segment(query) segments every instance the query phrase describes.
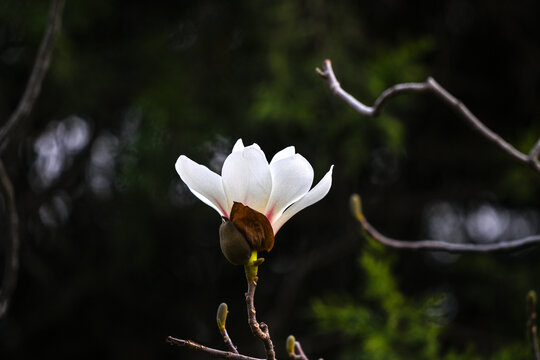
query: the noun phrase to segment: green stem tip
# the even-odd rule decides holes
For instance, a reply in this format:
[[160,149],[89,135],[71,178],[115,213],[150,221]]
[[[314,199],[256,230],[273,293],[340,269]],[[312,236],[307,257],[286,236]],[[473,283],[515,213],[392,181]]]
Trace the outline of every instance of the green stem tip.
[[351,195],[350,200],[350,209],[352,214],[359,222],[363,221],[364,217],[362,210],[361,201],[361,199],[359,195],[355,193]]
[[536,293],[534,290],[530,290],[527,295],[527,304],[528,302],[529,311],[534,311],[535,307],[536,307],[537,297]]
[[264,258],[258,258],[258,254],[256,250],[253,250],[251,254],[250,258],[245,266],[245,271],[248,281],[255,281],[258,271],[258,266],[262,264],[264,262]]
[[294,336],[293,335],[289,335],[286,341],[286,348],[287,352],[289,355],[294,353],[295,349],[295,343],[296,341]]

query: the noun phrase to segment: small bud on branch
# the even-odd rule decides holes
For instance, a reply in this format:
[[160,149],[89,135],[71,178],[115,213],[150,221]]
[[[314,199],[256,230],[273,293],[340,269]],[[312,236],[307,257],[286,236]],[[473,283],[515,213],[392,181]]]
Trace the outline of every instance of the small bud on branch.
[[228,313],[228,307],[226,303],[221,303],[218,308],[217,313],[216,319],[217,323],[219,329],[222,330],[226,328],[226,321]]

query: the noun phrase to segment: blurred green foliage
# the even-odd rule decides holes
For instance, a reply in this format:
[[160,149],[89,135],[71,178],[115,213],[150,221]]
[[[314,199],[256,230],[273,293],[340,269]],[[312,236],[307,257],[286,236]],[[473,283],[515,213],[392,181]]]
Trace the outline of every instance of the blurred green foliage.
[[[381,244],[368,237],[368,243],[363,250],[359,260],[359,266],[363,273],[361,294],[356,298],[343,294],[334,294],[312,301],[311,309],[320,331],[324,333],[337,333],[345,335],[335,355],[340,359],[418,359],[473,360],[486,358],[475,352],[473,342],[467,343],[464,351],[457,351],[440,344],[448,324],[448,310],[450,305],[444,293],[430,294],[419,300],[406,296],[399,290],[393,270],[394,259],[388,253]],[[497,343],[495,352],[489,355],[488,359],[530,359],[529,345],[524,338],[522,343]]]

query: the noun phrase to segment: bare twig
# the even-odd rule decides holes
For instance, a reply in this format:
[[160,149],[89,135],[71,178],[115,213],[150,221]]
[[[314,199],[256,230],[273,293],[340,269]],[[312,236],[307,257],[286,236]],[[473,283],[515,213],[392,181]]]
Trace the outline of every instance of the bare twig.
[[253,334],[261,340],[264,344],[268,360],[275,360],[275,353],[273,345],[267,324],[263,323],[258,323],[256,317],[256,312],[254,304],[254,295],[256,288],[258,279],[257,276],[252,277],[248,276],[247,277],[248,290],[245,295],[247,307],[248,321],[251,330]]
[[227,328],[219,329],[225,343],[232,353],[238,354],[238,350],[237,349],[234,345],[230,337],[229,336],[227,331],[226,329]]
[[351,195],[351,208],[353,215],[358,221],[366,233],[377,241],[387,246],[400,249],[420,250],[441,251],[456,253],[465,253],[474,252],[478,253],[493,252],[501,252],[512,251],[534,245],[540,243],[540,235],[529,236],[524,238],[501,242],[486,244],[471,244],[453,243],[437,240],[430,240],[410,241],[394,239],[388,237],[382,234],[369,223],[362,211],[360,197],[356,194]]
[[536,316],[536,302],[537,298],[535,290],[530,290],[527,296],[527,301],[528,319],[527,324],[529,340],[531,348],[531,352],[534,360],[540,360],[540,351],[538,345],[537,333]]
[[516,160],[529,166],[538,173],[540,173],[540,160],[537,158],[540,153],[540,138],[531,150],[528,155],[521,152],[514,147],[486,126],[459,100],[452,95],[439,84],[434,79],[430,77],[424,82],[418,83],[409,83],[397,84],[383,91],[377,99],[372,107],[368,106],[364,104],[342,89],[333,71],[331,61],[327,59],[323,64],[323,70],[317,68],[316,70],[319,75],[327,80],[330,88],[334,94],[342,99],[358,112],[371,117],[376,117],[379,113],[383,105],[391,98],[399,94],[415,92],[431,92],[437,96],[446,103],[463,118],[480,134],[496,145]]
[[61,18],[65,0],[53,0],[50,6],[47,26],[31,73],[22,96],[15,111],[11,115],[7,121],[0,130],[0,154],[5,149],[9,141],[9,135],[18,123],[22,122],[30,113],[35,102],[40,92],[41,85],[49,67],[55,42],[61,23]]
[[244,355],[232,352],[223,351],[207,347],[194,342],[190,340],[186,340],[178,339],[170,336],[166,339],[169,344],[188,348],[196,351],[205,353],[213,357],[221,358],[225,359],[244,360],[265,360],[263,359],[257,358]]
[[[295,338],[292,334],[287,339],[286,345],[287,351],[289,358],[296,360],[309,360],[307,356],[305,354],[300,344]],[[323,360],[321,357],[319,360]]]
[[[254,304],[254,295],[258,279],[257,277],[258,267],[265,259],[257,258],[257,252],[253,250],[250,260],[245,266],[246,277],[248,285],[248,289],[245,294],[247,307],[248,323],[254,336],[258,337],[263,343],[265,347],[267,360],[276,360],[275,353],[268,327],[265,323],[258,323],[256,317],[256,312]],[[166,339],[169,343],[180,346],[189,348],[197,351],[204,352],[212,356],[227,359],[256,360],[261,360],[244,355],[239,354],[236,348],[227,334],[225,325],[228,312],[227,304],[223,303],[218,308],[217,316],[216,318],[218,327],[223,337],[225,342],[231,351],[222,351],[206,347],[189,340],[177,339],[170,336]]]
[[529,157],[531,160],[532,161],[536,161],[536,162],[540,161],[538,158],[539,158],[540,152],[540,138],[533,147],[529,153]]
[[299,360],[309,360],[305,354],[299,342],[297,340],[295,343],[295,351],[297,351],[293,354],[293,358]]
[[5,251],[5,267],[3,276],[2,287],[0,290],[0,319],[6,314],[11,297],[15,289],[18,277],[19,259],[18,253],[19,249],[18,218],[15,199],[13,186],[4,166],[3,161],[0,159],[0,184],[4,196],[8,221],[8,228]]

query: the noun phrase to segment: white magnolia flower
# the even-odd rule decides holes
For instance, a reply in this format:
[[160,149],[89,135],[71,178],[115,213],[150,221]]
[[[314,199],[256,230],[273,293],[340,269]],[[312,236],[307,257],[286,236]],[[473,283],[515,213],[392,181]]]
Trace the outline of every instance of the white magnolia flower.
[[272,226],[275,235],[282,225],[298,212],[322,199],[328,192],[331,186],[333,165],[319,183],[310,190],[314,177],[314,173],[311,165],[304,157],[296,153],[293,145],[277,152],[269,163],[260,147],[256,144],[245,147],[240,138],[234,146],[231,153],[224,162],[221,176],[183,155],[178,158],[175,167],[182,180],[186,183],[193,194],[224,216],[228,218],[234,202],[239,202],[265,215]]

